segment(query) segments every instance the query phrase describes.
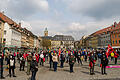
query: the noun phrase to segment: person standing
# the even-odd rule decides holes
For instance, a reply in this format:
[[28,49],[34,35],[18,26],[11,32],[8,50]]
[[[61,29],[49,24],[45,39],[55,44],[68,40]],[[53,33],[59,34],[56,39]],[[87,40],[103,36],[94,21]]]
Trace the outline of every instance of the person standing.
[[44,66],[44,63],[43,58],[44,58],[43,51],[40,55],[40,65]]
[[49,53],[49,58],[50,70],[52,67],[53,62],[52,58],[53,52]]
[[119,53],[116,49],[116,51],[114,56],[115,58],[115,64],[117,64],[117,59],[119,56],[118,52]]
[[3,57],[1,51],[0,54],[0,79],[5,79],[5,77],[3,77]]
[[70,71],[70,73],[74,72],[73,70],[74,62],[75,64],[75,59],[73,55],[72,56],[72,52],[69,59]]
[[37,80],[35,79],[36,75],[36,74],[38,70],[38,64],[36,60],[36,57],[34,55],[33,59],[30,64],[30,68],[32,73],[31,80]]
[[22,55],[20,58],[20,72],[22,67],[24,69],[22,69],[24,72],[25,61],[24,57]]
[[58,58],[57,54],[55,52],[53,56],[54,57],[52,57],[54,70],[56,73],[57,70]]
[[13,55],[11,55],[8,63],[9,69],[9,75],[11,78],[11,71],[12,69],[13,77],[17,77],[15,75],[14,69],[15,71],[15,57],[14,59]]
[[81,54],[79,50],[78,55],[78,64],[81,63],[79,64],[83,65],[82,62],[81,58]]
[[63,68],[64,67],[65,55],[64,56],[63,51],[60,55],[60,60],[61,64],[60,67]]
[[32,54],[30,52],[29,55],[27,57],[27,75],[30,75],[30,64],[32,60]]
[[94,71],[95,61],[94,52],[91,52],[90,55],[89,60],[90,60],[89,64],[90,68],[90,75],[94,75],[95,74]]
[[107,74],[106,71],[106,67],[108,64],[108,60],[105,54],[105,52],[103,52],[101,60],[101,69],[102,75]]

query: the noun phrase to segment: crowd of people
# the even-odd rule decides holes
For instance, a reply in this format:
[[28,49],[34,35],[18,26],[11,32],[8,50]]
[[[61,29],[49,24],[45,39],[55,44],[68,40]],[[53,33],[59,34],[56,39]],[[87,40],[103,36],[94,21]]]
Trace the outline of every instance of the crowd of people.
[[[9,73],[9,77],[16,77],[15,72],[16,64],[19,63],[19,70],[21,71],[25,71],[25,65],[27,69],[26,74],[29,75],[31,74],[31,80],[36,80],[35,78],[39,67],[42,66],[44,67],[45,63],[43,62],[49,62],[49,68],[54,70],[54,72],[57,72],[58,63],[60,64],[60,68],[64,68],[64,64],[67,63],[69,64],[70,68],[70,73],[73,73],[74,71],[74,64],[76,63],[81,65],[81,66],[85,65],[83,63],[83,61],[87,63],[88,61],[89,63],[90,71],[90,75],[94,75],[95,73],[94,74],[95,65],[100,67],[101,69],[101,73],[102,75],[107,74],[106,70],[106,66],[108,65],[110,61],[115,61],[115,64],[117,64],[117,60],[119,56],[119,51],[117,50],[109,53],[109,55],[106,55],[106,53],[107,51],[103,49],[96,50],[92,49],[52,49],[50,50],[31,51],[23,51],[25,52],[17,51],[16,53],[11,51],[6,51],[4,55],[1,51],[0,56],[0,78],[4,79],[5,77],[3,75],[3,62],[7,61],[6,62],[7,68],[9,70],[8,75]],[[110,58],[112,59],[109,59]]]

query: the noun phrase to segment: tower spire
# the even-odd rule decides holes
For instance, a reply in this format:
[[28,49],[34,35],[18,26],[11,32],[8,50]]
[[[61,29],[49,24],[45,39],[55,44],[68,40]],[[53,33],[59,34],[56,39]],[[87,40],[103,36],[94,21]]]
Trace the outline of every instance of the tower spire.
[[44,36],[48,36],[48,32],[47,28],[45,28],[44,35]]

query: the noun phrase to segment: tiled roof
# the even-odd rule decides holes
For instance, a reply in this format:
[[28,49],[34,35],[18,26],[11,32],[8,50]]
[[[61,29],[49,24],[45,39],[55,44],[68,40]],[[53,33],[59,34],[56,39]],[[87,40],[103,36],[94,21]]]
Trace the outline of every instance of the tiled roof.
[[11,25],[13,25],[17,27],[20,27],[18,24],[11,19],[7,17],[7,16],[0,12],[0,19],[7,23]]

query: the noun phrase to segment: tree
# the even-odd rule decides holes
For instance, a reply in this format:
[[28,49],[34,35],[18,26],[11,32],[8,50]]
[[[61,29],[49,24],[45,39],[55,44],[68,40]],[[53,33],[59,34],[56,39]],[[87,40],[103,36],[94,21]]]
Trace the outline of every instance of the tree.
[[51,47],[51,41],[47,39],[43,39],[42,42],[42,46],[46,48],[47,49]]

